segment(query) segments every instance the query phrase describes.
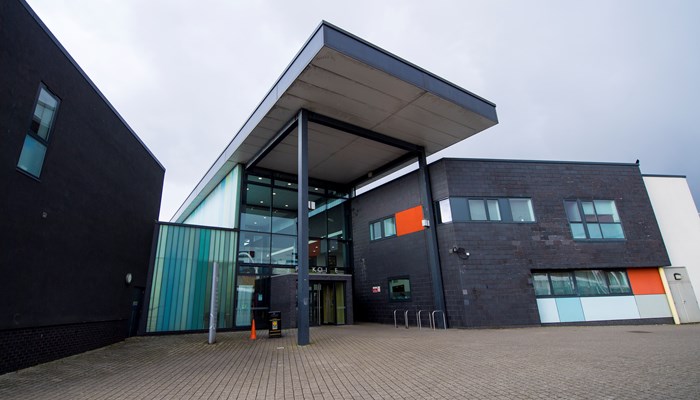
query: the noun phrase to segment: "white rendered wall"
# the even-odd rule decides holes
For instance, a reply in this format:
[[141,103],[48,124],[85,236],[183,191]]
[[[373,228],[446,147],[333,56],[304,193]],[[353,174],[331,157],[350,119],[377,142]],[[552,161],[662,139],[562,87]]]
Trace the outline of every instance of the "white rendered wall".
[[644,176],[644,180],[663,238],[672,266],[686,267],[697,298],[700,299],[700,217],[685,177],[672,177]]

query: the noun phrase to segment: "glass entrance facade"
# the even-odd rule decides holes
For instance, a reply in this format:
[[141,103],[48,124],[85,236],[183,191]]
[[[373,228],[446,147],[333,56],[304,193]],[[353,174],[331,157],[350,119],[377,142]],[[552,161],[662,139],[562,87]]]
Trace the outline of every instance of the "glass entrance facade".
[[[254,315],[257,321],[264,320],[270,305],[270,296],[286,296],[286,293],[271,293],[269,282],[271,276],[295,273],[298,265],[297,248],[297,218],[298,206],[296,178],[279,178],[261,173],[245,175],[242,184],[241,196],[239,237],[237,255],[236,311],[236,327],[248,327],[251,323],[251,319]],[[350,263],[351,248],[349,222],[349,194],[323,185],[310,186],[309,201],[309,262],[310,274],[350,274]],[[344,323],[344,310],[342,318],[333,317],[333,321],[319,323]],[[344,308],[344,293],[341,288],[342,303]],[[325,296],[330,302],[331,294]]]
[[[221,280],[218,328],[249,328],[254,317],[258,328],[266,328],[267,314],[270,310],[271,296],[294,296],[289,287],[282,293],[271,293],[271,276],[295,274],[298,266],[297,249],[297,186],[295,177],[281,178],[265,172],[247,174],[237,165],[186,220],[186,224],[160,224],[155,244],[146,332],[161,332],[205,329],[208,325],[212,268],[213,262],[219,262],[223,276]],[[351,274],[351,245],[349,215],[349,194],[330,185],[317,183],[309,188],[309,266],[312,279],[314,274]],[[324,303],[317,304],[324,313],[316,316],[317,324],[345,324],[345,283],[323,283],[318,296]]]

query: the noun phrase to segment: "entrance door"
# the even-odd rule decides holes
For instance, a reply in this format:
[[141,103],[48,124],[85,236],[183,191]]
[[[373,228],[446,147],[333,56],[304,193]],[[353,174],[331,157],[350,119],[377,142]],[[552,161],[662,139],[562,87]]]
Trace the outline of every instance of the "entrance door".
[[310,325],[316,326],[321,325],[328,325],[345,324],[345,307],[344,282],[311,282],[310,287]]
[[697,300],[691,283],[688,277],[686,268],[682,267],[666,267],[664,269],[676,309],[681,323],[691,323],[700,322],[700,307]]

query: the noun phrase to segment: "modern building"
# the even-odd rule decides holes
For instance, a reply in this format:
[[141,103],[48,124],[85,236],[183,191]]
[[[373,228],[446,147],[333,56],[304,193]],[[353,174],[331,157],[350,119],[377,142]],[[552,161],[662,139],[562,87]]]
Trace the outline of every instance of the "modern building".
[[20,0],[0,2],[0,120],[2,143],[0,147],[0,222],[0,271],[3,276],[0,293],[0,374],[120,341],[135,332],[145,286],[153,227],[158,217],[164,174],[164,169],[26,3]]
[[[174,216],[157,228],[141,333],[203,330],[209,326],[209,303],[213,264],[220,265],[217,326],[222,329],[249,329],[252,320],[264,327],[268,310],[282,311],[283,328],[298,327],[298,343],[308,344],[308,324],[350,324],[356,321],[426,324],[433,315],[436,325],[464,328],[550,324],[673,323],[674,312],[663,267],[671,265],[638,164],[455,159],[442,159],[428,165],[426,157],[498,123],[494,104],[338,28],[323,21]],[[417,171],[358,195],[368,184],[417,161]]]

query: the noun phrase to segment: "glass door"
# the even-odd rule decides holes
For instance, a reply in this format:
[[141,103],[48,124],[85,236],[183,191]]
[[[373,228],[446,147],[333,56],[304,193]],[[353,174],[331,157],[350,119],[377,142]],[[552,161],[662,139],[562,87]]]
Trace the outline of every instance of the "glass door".
[[309,322],[311,326],[345,324],[345,295],[343,282],[311,282],[309,295],[310,303],[309,315],[310,317]]

